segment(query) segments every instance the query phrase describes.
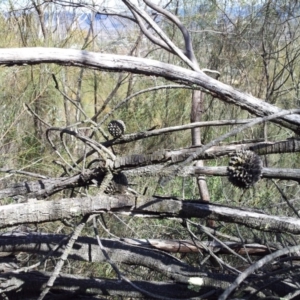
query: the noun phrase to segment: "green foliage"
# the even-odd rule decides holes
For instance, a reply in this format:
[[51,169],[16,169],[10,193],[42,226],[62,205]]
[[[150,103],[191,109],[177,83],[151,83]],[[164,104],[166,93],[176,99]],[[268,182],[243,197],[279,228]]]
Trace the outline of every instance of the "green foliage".
[[[64,67],[53,65],[38,66],[14,66],[3,68],[0,77],[0,106],[2,114],[0,121],[1,152],[0,167],[8,169],[20,169],[54,177],[64,175],[64,170],[52,162],[58,159],[45,134],[49,126],[65,127],[102,142],[106,139],[96,127],[100,122],[102,131],[107,133],[106,126],[112,119],[121,119],[126,123],[127,133],[145,131],[150,128],[161,128],[190,123],[192,89],[164,88],[151,90],[151,88],[171,84],[165,79],[126,74],[103,72],[72,67]],[[300,31],[295,17],[300,9],[293,11],[291,1],[267,2],[263,6],[256,1],[240,1],[238,7],[235,1],[204,1],[183,1],[179,17],[191,33],[196,56],[201,68],[208,68],[220,72],[220,81],[286,109],[299,107],[299,39]],[[8,18],[0,16],[0,47],[41,46],[85,49],[91,51],[135,55],[155,59],[177,65],[182,65],[178,58],[155,47],[144,38],[139,41],[137,28],[110,29],[109,36],[101,31],[97,33],[71,26],[60,33],[49,26],[44,35],[36,18],[24,11]],[[253,207],[272,214],[295,216],[295,210],[299,211],[299,185],[293,181],[285,183],[263,179],[254,188],[244,191],[232,186],[225,177],[208,177],[207,182],[211,202],[220,204]],[[140,218],[115,215],[105,215],[99,232],[101,237],[115,236],[125,238],[188,239],[193,235],[182,225],[181,220]],[[200,199],[196,178],[188,177],[162,178],[158,176],[151,178],[130,178],[130,185],[141,194],[177,197],[183,199]],[[154,152],[159,149],[177,149],[191,146],[191,131],[178,131],[168,134],[112,147],[117,156]],[[245,110],[219,100],[204,91],[203,120],[241,119],[254,117]],[[62,138],[55,132],[49,135],[57,152],[61,155],[60,159],[71,165],[88,151],[79,139],[66,135]],[[224,143],[255,139],[280,140],[291,136],[290,132],[276,125],[267,123],[247,130],[228,139]],[[255,241],[277,241],[278,237],[230,224],[216,224],[217,230],[221,233]],[[101,264],[90,269],[90,264],[72,262],[72,267],[63,271],[75,274],[84,274],[114,278],[115,273],[109,264]],[[299,168],[300,154],[272,155],[263,158],[266,167]],[[202,144],[206,144],[230,130],[232,126],[212,126],[201,129]],[[185,48],[180,30],[162,19],[158,22],[178,47]],[[205,268],[209,265],[201,252],[187,255],[185,260],[190,263]],[[88,190],[68,191],[56,196],[96,195],[98,187],[92,187]],[[152,280],[159,280],[162,276],[140,266],[138,273]],[[228,157],[203,162],[208,166],[227,166]],[[85,169],[90,161],[83,161],[68,174],[73,175]],[[12,180],[3,175],[2,184],[24,180],[24,177],[16,177]],[[200,240],[208,240],[207,235],[195,229],[195,236]],[[53,232],[57,229],[57,224],[46,224],[43,229]],[[140,94],[123,103],[128,96],[143,90]],[[235,265],[235,259],[222,258],[226,263]],[[92,228],[86,228],[83,234],[93,235]],[[189,288],[200,291],[202,287],[191,284]],[[52,271],[52,266],[47,265],[44,269]],[[10,203],[11,199],[5,199],[2,204]],[[121,47],[113,38],[122,41]],[[178,9],[171,7],[175,14]],[[194,222],[205,223],[202,219]],[[283,235],[279,239],[289,239]]]

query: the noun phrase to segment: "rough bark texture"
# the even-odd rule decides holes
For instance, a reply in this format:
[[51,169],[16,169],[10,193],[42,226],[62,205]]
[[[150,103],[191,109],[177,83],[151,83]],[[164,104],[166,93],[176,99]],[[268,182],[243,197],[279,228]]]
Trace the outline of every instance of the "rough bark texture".
[[[185,177],[188,176],[196,176],[200,175],[215,176],[220,176],[227,177],[228,175],[227,167],[185,167],[181,169],[181,171],[176,175]],[[269,178],[285,180],[291,180],[300,181],[300,169],[270,168],[262,168],[262,174],[261,178]],[[172,172],[173,168],[167,168],[163,165],[153,165],[155,166],[150,166],[138,168],[133,170],[123,172],[128,176],[146,176],[144,177],[151,176],[168,176]]]
[[0,218],[0,227],[3,228],[7,226],[23,224],[44,222],[62,220],[66,218],[70,218],[93,213],[93,212],[110,211],[122,210],[125,211],[129,210],[134,203],[134,199],[130,201],[126,195],[111,197],[103,194],[98,196],[93,197],[79,198],[63,199],[51,201],[42,201],[31,200],[27,203],[15,204],[0,206],[1,215]]
[[[97,168],[95,169],[85,170],[85,172],[69,177],[50,178],[37,180],[38,181],[27,181],[19,183],[13,184],[10,186],[0,190],[0,198],[19,196],[21,195],[27,198],[38,198],[42,199],[47,197],[62,190],[67,189],[79,187],[88,186],[92,184],[92,180],[95,180],[100,183],[104,177],[104,172]],[[10,171],[8,170],[4,172],[10,173]]]
[[176,217],[210,219],[240,224],[263,231],[282,232],[287,232],[295,234],[300,234],[300,220],[296,218],[273,216],[247,209],[236,208],[212,204],[208,204],[204,202],[192,200],[193,201],[184,200],[184,201],[172,198],[166,198],[122,195],[118,195],[111,197],[105,195],[101,195],[96,197],[65,199],[53,201],[35,201],[28,203],[0,206],[0,228],[22,224],[47,222],[66,219],[78,216],[100,212],[102,211],[125,212],[132,214],[141,214],[150,215],[154,217]]
[[[203,154],[200,158],[205,159],[212,159],[234,153],[237,151],[242,149],[247,150],[251,150],[260,155],[270,154],[277,153],[292,153],[300,151],[300,139],[293,139],[289,140],[276,142],[269,142],[249,143],[232,145],[216,146],[212,147]],[[136,154],[130,155],[123,157],[118,157],[114,163],[114,168],[117,169],[138,167],[136,166],[151,165],[157,163],[162,163],[168,161],[175,163],[183,161],[192,155],[197,150],[201,149],[201,146],[195,146],[197,147],[192,147],[175,150],[161,150],[154,152],[150,154]]]
[[252,150],[258,154],[261,155],[276,153],[288,153],[299,152],[300,150],[300,139],[292,138],[285,141],[272,142],[268,142],[255,145],[254,145],[248,149]]
[[[79,174],[68,178],[55,178],[41,179],[37,181],[26,181],[21,183],[13,184],[9,187],[0,190],[0,199],[12,197],[21,202],[29,198],[33,198],[42,199],[47,197],[64,189],[68,189],[76,187],[87,186],[93,184],[92,180],[95,179],[100,183],[103,177],[102,173],[99,174],[97,169],[92,170],[89,170],[83,174]],[[169,176],[174,171],[174,167],[167,167],[161,164],[156,164],[129,170],[122,172],[129,177],[141,176],[145,177],[150,176]],[[178,172],[177,176],[183,176],[181,177],[192,176],[206,175],[211,176],[228,176],[227,167],[184,167]],[[271,178],[275,179],[300,181],[300,170],[296,169],[262,168],[262,178]],[[143,156],[139,156],[135,161],[137,164],[144,163]],[[122,159],[122,163],[126,164],[129,162]],[[134,163],[130,158],[130,164]]]

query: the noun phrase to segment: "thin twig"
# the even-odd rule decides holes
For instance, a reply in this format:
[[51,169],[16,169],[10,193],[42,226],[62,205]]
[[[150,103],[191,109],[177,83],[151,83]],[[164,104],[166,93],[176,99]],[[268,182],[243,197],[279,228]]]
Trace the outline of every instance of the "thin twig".
[[62,247],[62,246],[69,238],[69,236],[66,236],[56,245],[49,251],[47,253],[38,263],[15,270],[13,273],[17,273],[28,272],[28,271],[36,268],[42,264],[44,262],[58,250]]
[[298,246],[289,247],[279,250],[271,254],[266,256],[263,258],[259,260],[248,268],[238,276],[234,282],[225,290],[219,298],[219,300],[226,300],[229,296],[246,278],[252,274],[257,270],[266,264],[272,261],[281,256],[289,254],[296,252],[300,250],[300,245],[296,245]]
[[245,262],[248,262],[245,258],[238,254],[224,243],[219,239],[218,238],[208,231],[207,231],[205,227],[198,223],[198,224],[189,220],[188,219],[188,223],[189,223],[200,229],[200,230],[211,238],[216,241],[220,244],[231,253],[234,255],[235,255]]
[[[99,247],[101,250],[106,260],[111,266],[116,273],[118,277],[118,280],[121,281],[122,279],[122,275],[120,271],[116,265],[110,258],[108,254],[103,246],[97,229],[97,225],[96,218],[94,218],[93,221],[93,225],[94,231]],[[101,223],[98,217],[97,220],[100,224]],[[103,225],[102,227],[104,227]]]
[[246,124],[236,128],[221,136],[215,139],[202,147],[194,153],[182,163],[181,162],[181,166],[185,165],[189,163],[190,163],[197,158],[207,150],[218,143],[229,137],[237,134],[248,128],[250,128],[263,122],[269,121],[273,119],[279,118],[286,115],[300,113],[300,109],[293,109],[291,110],[285,110],[265,117],[257,118],[254,120]]
[[[21,175],[33,177],[43,179],[49,179],[49,176],[46,176],[36,173],[24,171],[11,169],[1,168],[0,167],[0,172],[12,174],[19,174]],[[38,163],[36,162],[43,160],[41,159],[34,163]],[[26,168],[28,167],[27,165]]]
[[272,178],[273,185],[274,184],[284,200],[285,200],[288,205],[293,211],[298,218],[300,217],[300,216],[298,212],[288,199],[288,198],[282,190]]
[[82,219],[79,224],[75,229],[72,235],[69,240],[68,244],[67,244],[63,253],[55,267],[55,268],[44,289],[41,293],[38,299],[39,300],[43,300],[44,298],[50,290],[54,283],[56,279],[59,275],[62,268],[69,254],[73,247],[73,246],[80,234],[85,225],[89,220],[91,216],[87,215],[82,218]]
[[31,114],[35,117],[43,124],[48,127],[51,127],[51,125],[46,122],[37,114],[33,111],[29,105],[25,103],[24,105],[30,114]]
[[183,85],[164,85],[160,86],[157,86],[141,90],[127,97],[115,106],[110,112],[105,115],[105,117],[100,120],[98,124],[100,125],[110,116],[118,109],[123,105],[125,104],[133,98],[139,96],[139,95],[144,93],[151,92],[162,89],[173,89],[177,88],[184,89],[194,89],[194,88],[189,86]]

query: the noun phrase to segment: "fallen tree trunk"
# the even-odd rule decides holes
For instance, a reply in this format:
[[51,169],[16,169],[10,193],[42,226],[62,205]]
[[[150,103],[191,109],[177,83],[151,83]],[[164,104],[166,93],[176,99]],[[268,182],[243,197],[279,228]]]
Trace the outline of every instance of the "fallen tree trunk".
[[269,215],[249,209],[245,209],[212,204],[207,204],[206,202],[191,200],[180,200],[173,198],[168,198],[137,196],[125,195],[121,194],[113,196],[109,196],[102,194],[98,196],[79,198],[70,198],[51,201],[30,201],[29,203],[13,204],[0,206],[0,228],[22,224],[47,222],[61,220],[76,217],[82,215],[104,212],[115,212],[141,216],[149,216],[158,218],[162,217],[195,218],[205,219],[209,218],[215,220],[244,225],[248,227],[263,231],[280,232],[286,232],[294,234],[300,234],[300,220],[296,218],[275,216]]

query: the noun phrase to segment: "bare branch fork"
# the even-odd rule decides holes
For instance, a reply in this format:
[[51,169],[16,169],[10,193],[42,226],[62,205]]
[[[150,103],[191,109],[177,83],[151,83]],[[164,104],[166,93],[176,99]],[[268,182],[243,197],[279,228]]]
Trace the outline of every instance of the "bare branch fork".
[[[167,36],[163,31],[150,17],[146,12],[140,9],[131,2],[128,0],[123,0],[123,1],[133,13],[135,16],[139,16],[145,20],[155,31],[160,37],[167,45],[171,51],[175,53],[183,61],[190,67],[194,70],[201,72],[196,61],[197,60],[192,61],[176,46],[174,44]],[[150,2],[149,2],[144,1],[149,5]],[[138,17],[138,21],[140,20]],[[153,4],[152,7],[153,9]]]

